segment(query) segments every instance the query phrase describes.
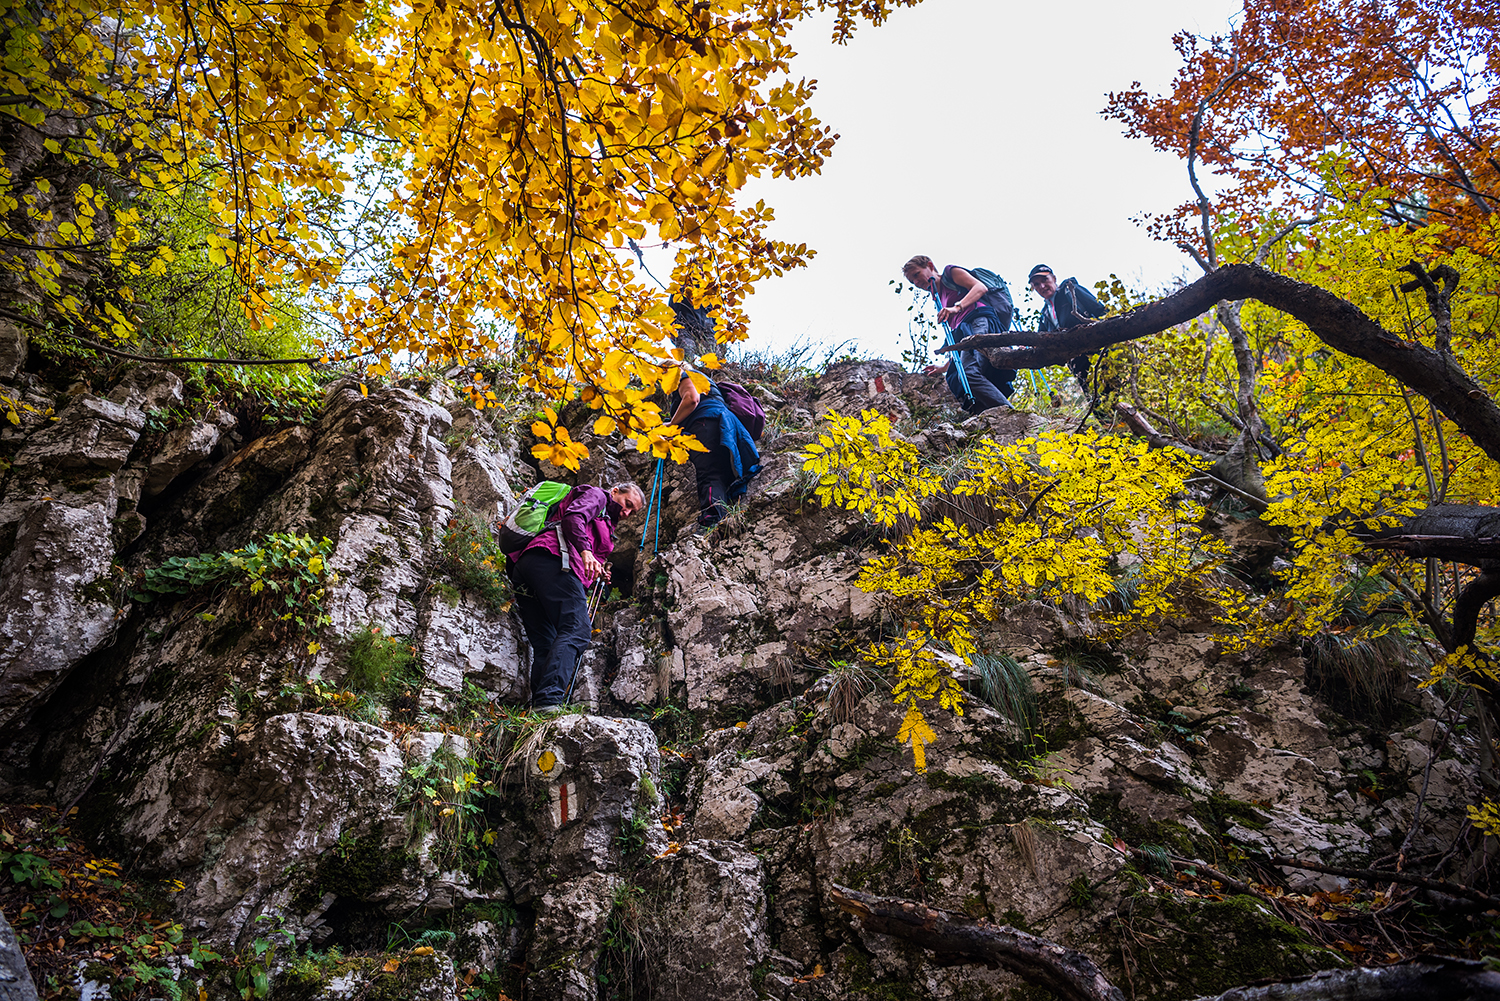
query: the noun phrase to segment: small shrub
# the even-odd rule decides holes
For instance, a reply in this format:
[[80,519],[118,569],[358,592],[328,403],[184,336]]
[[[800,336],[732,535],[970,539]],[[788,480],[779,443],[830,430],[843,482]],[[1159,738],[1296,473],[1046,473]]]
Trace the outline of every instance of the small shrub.
[[416,661],[416,648],[403,639],[383,633],[380,626],[372,625],[366,630],[359,632],[349,644],[345,659],[346,669],[342,684],[349,688],[378,695],[383,695],[411,684],[415,680],[412,668]]
[[616,890],[611,913],[603,935],[597,978],[601,987],[600,998],[606,1001],[625,1001],[632,998],[653,996],[652,969],[647,957],[658,951],[660,943],[655,940],[653,916],[650,912],[652,901],[641,887],[625,883]]
[[[292,533],[270,533],[260,541],[235,550],[189,557],[172,557],[143,574],[130,598],[145,603],[163,596],[180,595],[223,583],[248,590],[278,621],[296,625],[304,634],[313,634],[330,620],[323,606],[326,585],[338,582],[337,574],[327,571],[326,562],[335,545],[326,537],[319,541]],[[316,652],[317,644],[310,644],[309,653]]]
[[1095,886],[1088,881],[1085,876],[1079,875],[1068,884],[1069,903],[1074,907],[1081,910],[1086,908],[1093,902]]
[[194,939],[186,939],[183,925],[170,919],[166,897],[183,889],[181,882],[167,881],[154,885],[125,877],[121,863],[100,857],[71,831],[55,809],[0,803],[0,910],[9,916],[38,986],[49,984],[45,997],[65,997],[58,985],[83,966],[110,984],[111,996],[122,1001],[150,998],[179,999],[197,994],[177,982],[180,971],[170,960],[187,957],[199,966],[223,958]]
[[442,542],[442,554],[445,570],[456,585],[475,594],[496,612],[508,611],[511,604],[511,588],[505,570],[506,557],[500,549],[486,520],[474,512],[459,508],[449,521]]
[[833,679],[829,689],[828,698],[833,721],[837,724],[850,721],[860,701],[873,690],[881,679],[879,675],[862,664],[839,660],[832,662],[827,673]]
[[278,693],[278,698],[289,703],[291,708],[320,715],[338,716],[358,722],[377,724],[381,722],[380,714],[369,698],[360,692],[352,691],[315,679],[303,679],[297,675],[287,679]]
[[651,822],[646,816],[637,813],[628,820],[623,821],[619,832],[615,840],[622,854],[628,856],[636,854],[643,850],[646,844],[646,834]]
[[409,847],[415,847],[430,831],[436,834],[431,857],[440,865],[451,865],[467,860],[475,874],[482,877],[488,866],[482,847],[493,843],[496,836],[493,830],[478,830],[483,813],[478,801],[494,793],[494,782],[479,778],[480,763],[472,757],[461,757],[445,746],[438,748],[427,762],[408,767],[397,796],[409,819]]

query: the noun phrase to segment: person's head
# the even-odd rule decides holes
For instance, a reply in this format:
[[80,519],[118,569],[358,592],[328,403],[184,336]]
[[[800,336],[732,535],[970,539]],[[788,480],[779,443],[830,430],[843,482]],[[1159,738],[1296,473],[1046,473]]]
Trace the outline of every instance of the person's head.
[[1038,264],[1031,269],[1028,278],[1028,282],[1031,288],[1044,299],[1050,301],[1056,293],[1058,285],[1055,275],[1051,268],[1044,264]]
[[907,261],[903,266],[902,273],[907,282],[919,288],[931,291],[933,281],[939,277],[939,273],[932,259],[925,255],[916,255]]
[[621,517],[629,518],[643,510],[645,506],[645,496],[643,491],[636,483],[626,481],[611,488],[610,496],[621,509]]

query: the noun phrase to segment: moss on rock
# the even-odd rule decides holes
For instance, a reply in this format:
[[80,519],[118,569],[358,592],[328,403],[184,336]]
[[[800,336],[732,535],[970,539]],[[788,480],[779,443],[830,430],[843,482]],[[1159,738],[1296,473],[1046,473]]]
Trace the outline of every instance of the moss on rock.
[[1161,1001],[1217,994],[1260,979],[1283,979],[1346,964],[1340,955],[1313,944],[1301,931],[1275,914],[1261,901],[1249,895],[1237,895],[1218,901],[1189,901],[1163,897],[1135,897],[1136,906],[1121,916],[1121,921],[1148,935],[1127,936],[1136,989]]

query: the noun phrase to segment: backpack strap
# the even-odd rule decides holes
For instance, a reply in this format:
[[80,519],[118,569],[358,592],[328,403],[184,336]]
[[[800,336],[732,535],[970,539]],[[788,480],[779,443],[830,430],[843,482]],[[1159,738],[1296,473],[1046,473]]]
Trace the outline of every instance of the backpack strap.
[[552,522],[557,541],[562,568],[566,572],[571,569],[569,549],[562,530],[562,517],[564,505],[574,496],[574,489],[571,489],[555,503],[555,512],[548,515],[548,520]]

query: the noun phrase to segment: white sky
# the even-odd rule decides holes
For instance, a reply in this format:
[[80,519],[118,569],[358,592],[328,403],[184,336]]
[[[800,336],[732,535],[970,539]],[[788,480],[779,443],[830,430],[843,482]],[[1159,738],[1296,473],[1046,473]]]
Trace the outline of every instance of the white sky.
[[818,80],[813,112],[842,136],[821,175],[805,179],[752,181],[743,193],[750,203],[761,197],[777,211],[771,235],[818,249],[810,267],[761,284],[749,302],[751,344],[786,347],[800,338],[831,345],[850,337],[867,353],[897,360],[907,342],[907,302],[887,284],[913,254],[926,253],[937,262],[989,267],[1008,280],[1019,309],[1036,308],[1024,282],[1031,265],[1042,262],[1089,285],[1115,272],[1129,284],[1165,285],[1194,267],[1179,250],[1151,240],[1131,217],[1172,207],[1190,194],[1185,169],[1177,157],[1153,152],[1146,141],[1124,139],[1120,124],[1100,117],[1108,93],[1141,80],[1152,93],[1165,90],[1180,63],[1170,38],[1179,28],[1202,34],[1225,31],[1238,0],[1059,0],[1025,5],[987,0],[926,0],[915,8],[899,10],[878,30],[863,26],[846,46],[832,46],[826,18],[799,26],[794,36],[794,74]]

